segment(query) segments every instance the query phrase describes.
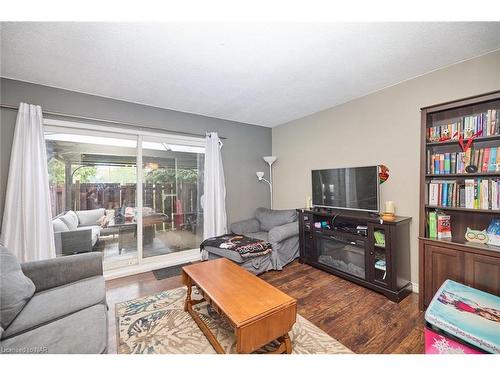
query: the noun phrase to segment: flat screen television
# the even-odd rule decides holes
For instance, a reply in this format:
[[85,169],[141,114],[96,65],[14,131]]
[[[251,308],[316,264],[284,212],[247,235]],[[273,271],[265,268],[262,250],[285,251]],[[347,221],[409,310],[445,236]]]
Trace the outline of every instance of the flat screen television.
[[372,212],[379,212],[379,170],[378,166],[367,166],[365,167],[343,168],[332,169],[312,170],[312,199],[314,207],[337,208],[351,210],[356,210]]

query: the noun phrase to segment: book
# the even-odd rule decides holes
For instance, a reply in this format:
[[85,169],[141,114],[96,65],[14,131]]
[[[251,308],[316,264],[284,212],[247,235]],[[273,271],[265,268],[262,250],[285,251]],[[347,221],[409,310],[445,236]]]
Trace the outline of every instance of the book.
[[463,185],[459,187],[459,202],[458,207],[465,208],[465,185]]
[[[496,166],[495,171],[500,171],[500,147],[497,147],[497,151]],[[498,122],[500,127],[500,120]],[[500,111],[497,112],[500,114]]]
[[471,164],[471,156],[472,150],[470,147],[465,153],[464,163],[466,167]]
[[427,151],[427,161],[426,172],[427,174],[431,174],[433,173],[432,170],[433,156],[433,154],[431,158],[431,152],[428,148]]
[[472,209],[474,208],[474,179],[466,179],[465,182],[465,208]]
[[451,172],[451,166],[450,153],[445,153],[444,156],[444,173],[446,174],[450,174]]
[[451,231],[451,218],[449,215],[441,214],[437,214],[437,238],[440,239],[450,239],[452,238]]
[[457,157],[458,153],[451,153],[450,156],[450,173],[457,173],[457,167],[456,169],[457,163]]
[[499,197],[498,195],[499,191],[498,187],[499,189],[498,183],[497,183],[494,181],[492,181],[491,188],[491,209],[494,210],[498,210],[499,208]]
[[483,172],[488,172],[490,153],[490,148],[484,148],[483,151],[483,156],[481,170]]
[[431,183],[433,182],[429,183],[429,205],[436,206],[440,205],[439,204],[439,200],[438,198],[439,192],[439,187],[437,183]]
[[437,213],[433,211],[428,213],[428,237],[431,238],[437,238]]
[[441,199],[441,206],[448,206],[448,185],[449,184],[445,183],[443,185],[443,195]]
[[439,159],[440,161],[439,155],[435,154],[437,155],[434,155],[434,169],[433,174],[439,174]]
[[479,203],[479,208],[481,209],[485,209],[485,210],[489,209],[489,189],[490,181],[485,179],[481,181]]
[[496,171],[497,150],[497,148],[493,147],[492,147],[490,150],[490,154],[489,163],[487,171],[489,172],[493,172]]

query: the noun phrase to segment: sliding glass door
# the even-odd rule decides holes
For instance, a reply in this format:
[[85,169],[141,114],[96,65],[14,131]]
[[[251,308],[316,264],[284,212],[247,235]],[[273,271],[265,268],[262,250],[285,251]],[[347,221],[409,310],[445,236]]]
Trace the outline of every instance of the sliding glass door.
[[52,220],[55,236],[57,255],[61,256],[99,250],[103,255],[105,270],[161,260],[188,250],[198,248],[202,238],[203,218],[200,202],[203,189],[204,141],[183,137],[166,137],[162,135],[123,134],[116,132],[89,131],[75,127],[70,128],[46,126],[46,142],[52,209]]
[[143,209],[142,237],[143,241],[143,257],[147,258],[174,253],[199,247],[202,238],[203,222],[200,204],[200,200],[203,189],[203,172],[204,148],[177,144],[170,140],[161,141],[144,138],[142,143]]

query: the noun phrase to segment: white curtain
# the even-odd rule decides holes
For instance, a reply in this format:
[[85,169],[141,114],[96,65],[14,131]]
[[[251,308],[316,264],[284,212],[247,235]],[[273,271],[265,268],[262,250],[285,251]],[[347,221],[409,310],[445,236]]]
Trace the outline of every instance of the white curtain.
[[42,119],[42,110],[40,106],[21,103],[18,112],[11,155],[3,220],[2,225],[1,242],[22,262],[51,258],[55,257],[55,247],[51,215],[46,148],[44,137]]
[[221,148],[222,150],[222,143],[216,132],[207,133],[206,140],[205,162],[204,173],[204,194],[203,203],[204,215],[203,219],[204,223],[204,231],[203,235],[204,239],[228,233],[227,232],[227,222],[225,202],[226,193]]

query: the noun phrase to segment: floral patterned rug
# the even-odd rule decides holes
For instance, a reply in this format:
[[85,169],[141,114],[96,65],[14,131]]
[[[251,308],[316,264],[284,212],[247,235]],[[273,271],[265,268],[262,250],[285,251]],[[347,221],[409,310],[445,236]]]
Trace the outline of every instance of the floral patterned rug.
[[[118,346],[118,353],[131,354],[215,354],[215,351],[195,322],[189,314],[183,310],[186,293],[186,287],[181,287],[153,295],[116,304],[116,311]],[[301,316],[297,314],[297,320],[290,334],[294,354],[353,354],[350,350],[331,337],[323,331]],[[194,306],[195,310],[200,314],[227,353],[235,353],[235,337],[232,329],[225,317],[216,313],[206,302]],[[257,352],[270,351],[277,346],[279,342],[272,342]],[[195,288],[193,288],[193,299],[200,298]]]

